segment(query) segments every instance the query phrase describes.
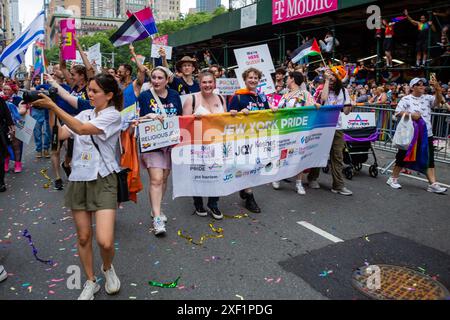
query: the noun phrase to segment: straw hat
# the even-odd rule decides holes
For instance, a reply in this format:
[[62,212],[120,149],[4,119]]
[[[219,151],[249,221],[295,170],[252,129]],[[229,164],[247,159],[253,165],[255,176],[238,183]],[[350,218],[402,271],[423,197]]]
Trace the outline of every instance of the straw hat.
[[176,65],[175,66],[177,71],[180,72],[181,72],[181,66],[185,63],[192,63],[192,64],[194,67],[194,73],[196,69],[197,71],[198,65],[197,60],[188,56],[183,56],[181,60],[177,61]]

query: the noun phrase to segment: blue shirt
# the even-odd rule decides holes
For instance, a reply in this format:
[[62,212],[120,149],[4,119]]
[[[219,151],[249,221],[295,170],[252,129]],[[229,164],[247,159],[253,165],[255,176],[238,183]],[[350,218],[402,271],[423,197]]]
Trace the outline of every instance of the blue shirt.
[[[166,89],[168,90],[168,94],[166,98],[159,97],[163,107],[164,107],[165,111],[168,116],[177,116],[182,115],[182,106],[180,98],[177,92],[171,89]],[[150,113],[156,113],[161,114],[156,101],[153,96],[150,90],[146,90],[139,95],[138,101],[140,109],[139,114],[141,117],[146,115]]]
[[194,80],[193,85],[188,85],[182,78],[174,77],[173,81],[169,85],[170,88],[176,91],[177,91],[178,94],[182,95],[200,92],[200,87],[197,81]]
[[270,108],[266,97],[264,94],[261,93],[257,95],[247,94],[234,95],[231,100],[229,106],[229,110],[237,110],[238,112],[246,108],[250,111],[255,111],[268,109]]
[[[55,102],[58,106],[66,112],[71,115],[75,115],[79,113],[81,111],[79,111],[75,108],[74,108],[67,102],[58,95],[57,96]],[[41,89],[45,90],[49,90],[52,86],[49,84],[43,84],[36,87],[36,90],[41,90]],[[70,86],[64,84],[59,85],[67,91],[70,92],[71,90]]]
[[123,104],[123,109],[125,109],[131,106],[137,102],[137,98],[135,94],[134,89],[133,82],[131,82],[127,87],[123,89],[123,99],[124,97]]
[[95,108],[90,104],[90,101],[85,99],[79,98],[78,97],[77,106],[78,107],[77,112],[79,113],[85,110],[91,109]]
[[11,98],[11,102],[18,107],[20,103],[22,100],[22,98],[16,95],[13,95]]
[[87,88],[86,86],[80,89],[76,86],[69,91],[72,96],[73,96],[87,100],[88,99]]

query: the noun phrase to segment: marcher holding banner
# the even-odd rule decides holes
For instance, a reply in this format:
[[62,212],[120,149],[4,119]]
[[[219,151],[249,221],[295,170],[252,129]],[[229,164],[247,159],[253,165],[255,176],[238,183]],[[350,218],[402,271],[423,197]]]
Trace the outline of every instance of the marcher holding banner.
[[[248,115],[250,111],[254,111],[270,109],[267,98],[263,93],[257,93],[257,88],[262,76],[262,72],[254,68],[250,68],[245,70],[242,76],[246,86],[244,89],[237,90],[231,100],[229,106],[229,110],[232,115],[236,115],[238,112],[242,112],[243,114]],[[248,188],[239,192],[240,196],[245,202],[245,207],[250,211],[256,213],[260,213],[261,211],[254,198],[252,189]]]
[[[304,82],[304,77],[302,73],[298,72],[289,72],[288,77],[286,82],[289,93],[284,94],[278,105],[275,109],[282,108],[300,108],[306,106],[316,106],[318,110],[320,108],[320,104],[317,104],[312,96],[308,91],[301,88],[301,86]],[[298,194],[302,195],[306,194],[305,190],[302,184],[303,172],[300,172],[296,177],[296,190]],[[272,182],[272,187],[277,191],[280,187],[280,181]]]
[[[344,180],[342,171],[343,167],[343,151],[345,147],[345,143],[343,138],[342,125],[342,113],[341,111],[338,121],[330,152],[331,170],[333,182],[331,192],[347,196],[353,195],[351,191],[344,186]],[[344,88],[338,73],[335,73],[328,69],[324,74],[325,82],[320,98],[321,105],[342,105],[344,114],[349,114],[351,110],[351,101],[349,93],[346,88]],[[312,168],[308,176],[309,186],[314,189],[320,188],[317,178],[319,177],[320,172],[320,168]]]
[[[210,71],[205,71],[200,73],[198,77],[201,91],[187,98],[183,105],[183,115],[191,115],[193,114],[198,118],[204,115],[226,113],[226,104],[223,97],[214,93],[215,85],[215,77]],[[218,206],[219,197],[209,197],[207,207],[209,211],[215,219],[223,219],[223,215],[219,209]],[[202,197],[194,197],[195,213],[199,216],[207,216],[208,212],[204,209]]]
[[[167,88],[169,77],[164,67],[155,67],[151,73],[151,82],[152,88],[141,93],[138,99],[140,110],[140,118],[133,124],[137,125],[139,121],[148,120],[158,120],[162,121],[164,117],[177,116],[182,115],[182,107],[180,97],[176,91]],[[171,147],[165,147],[141,154],[141,163],[147,170],[149,176],[150,182],[149,198],[151,203],[154,230],[156,235],[162,234],[166,232],[165,225],[167,218],[161,211],[161,203],[167,188],[167,181],[171,168]]]

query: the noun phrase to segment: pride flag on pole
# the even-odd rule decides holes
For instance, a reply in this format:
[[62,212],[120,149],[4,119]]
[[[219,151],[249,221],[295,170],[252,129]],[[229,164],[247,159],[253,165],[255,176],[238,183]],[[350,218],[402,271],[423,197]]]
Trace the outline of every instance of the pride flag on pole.
[[128,9],[127,13],[127,17],[131,17],[133,14],[137,19],[145,28],[148,34],[148,35],[143,36],[143,39],[147,37],[149,34],[150,36],[157,33],[158,33],[158,31],[154,17],[152,11],[149,7],[147,7],[137,12],[133,13],[131,13]]
[[44,42],[38,41],[35,44],[35,58],[33,79],[37,76],[45,72],[45,68],[44,49],[45,45]]

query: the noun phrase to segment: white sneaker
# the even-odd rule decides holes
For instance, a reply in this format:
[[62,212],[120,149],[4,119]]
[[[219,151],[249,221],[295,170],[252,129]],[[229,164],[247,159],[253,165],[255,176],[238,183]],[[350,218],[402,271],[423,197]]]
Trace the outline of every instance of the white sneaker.
[[0,265],[0,282],[4,281],[7,277],[8,276],[6,271],[3,265]]
[[310,180],[308,184],[311,189],[320,189],[320,185],[317,180],[312,180],[311,182]]
[[87,280],[84,285],[84,289],[83,290],[78,298],[78,300],[92,300],[94,299],[94,295],[100,290],[100,285],[96,282],[90,281],[92,280]]
[[353,194],[352,191],[351,191],[345,187],[341,188],[343,189],[331,189],[332,192],[336,194],[340,194],[346,196],[351,196]]
[[403,187],[398,183],[398,182],[397,178],[389,177],[389,178],[386,182],[388,185],[395,189],[399,189]]
[[[160,217],[164,223],[168,221],[167,216],[162,212],[160,212]],[[152,211],[151,215],[154,220],[154,216]]]
[[155,229],[155,235],[157,235],[161,234],[166,233],[166,230],[164,221],[160,217],[156,217],[153,221],[154,231]]
[[305,195],[306,193],[306,192],[303,186],[301,181],[296,181],[296,190],[299,195]]
[[442,187],[437,183],[436,182],[428,186],[427,190],[428,192],[437,193],[443,193],[447,191],[447,188]]
[[108,294],[113,294],[117,293],[120,289],[121,284],[119,279],[116,274],[113,266],[112,264],[110,270],[104,271],[102,264],[101,270],[105,277],[105,289]]
[[280,187],[280,181],[274,181],[276,182],[272,182],[272,185],[273,189],[278,190]]

